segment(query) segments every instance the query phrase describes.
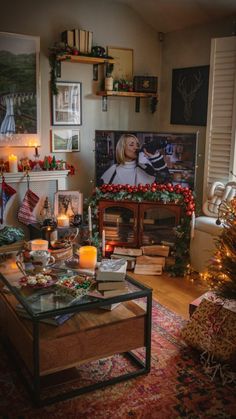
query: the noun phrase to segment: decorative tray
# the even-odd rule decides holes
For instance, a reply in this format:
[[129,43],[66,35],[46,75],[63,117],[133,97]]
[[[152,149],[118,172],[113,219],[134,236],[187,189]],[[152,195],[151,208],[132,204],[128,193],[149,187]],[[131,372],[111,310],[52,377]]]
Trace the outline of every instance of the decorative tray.
[[90,276],[82,275],[76,275],[68,277],[59,279],[56,284],[56,287],[57,293],[64,295],[70,295],[77,298],[78,297],[82,296],[87,295],[89,290],[94,287],[95,287],[96,281],[92,278]]
[[19,280],[19,282],[22,287],[39,288],[44,288],[49,287],[57,283],[57,279],[55,275],[49,275],[41,273],[36,273],[38,274],[28,275],[27,275],[23,277]]

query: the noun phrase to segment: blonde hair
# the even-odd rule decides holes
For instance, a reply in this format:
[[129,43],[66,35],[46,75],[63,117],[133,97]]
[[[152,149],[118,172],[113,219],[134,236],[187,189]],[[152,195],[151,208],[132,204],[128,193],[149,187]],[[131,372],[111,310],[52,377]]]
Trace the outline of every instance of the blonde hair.
[[125,149],[126,143],[129,138],[132,138],[138,141],[139,141],[137,137],[135,135],[131,134],[122,134],[117,143],[116,148],[116,160],[118,164],[125,164]]

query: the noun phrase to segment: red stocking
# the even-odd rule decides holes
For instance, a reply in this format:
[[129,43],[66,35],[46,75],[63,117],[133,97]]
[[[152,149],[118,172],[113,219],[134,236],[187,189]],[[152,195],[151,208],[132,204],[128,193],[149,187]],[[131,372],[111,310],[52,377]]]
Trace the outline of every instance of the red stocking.
[[39,200],[39,197],[33,192],[29,189],[28,189],[25,195],[21,205],[18,212],[18,220],[22,223],[26,225],[28,225],[37,222],[37,221],[34,215],[33,216],[33,211],[35,207]]

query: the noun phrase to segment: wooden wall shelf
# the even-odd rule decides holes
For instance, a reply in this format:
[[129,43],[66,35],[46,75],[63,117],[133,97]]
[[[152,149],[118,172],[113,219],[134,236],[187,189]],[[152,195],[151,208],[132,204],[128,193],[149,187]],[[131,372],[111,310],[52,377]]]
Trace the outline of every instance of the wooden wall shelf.
[[158,95],[155,93],[142,93],[138,92],[118,91],[100,91],[95,94],[102,97],[102,109],[103,111],[107,111],[107,97],[128,97],[135,98],[135,110],[136,112],[140,112],[140,99],[143,98],[150,98],[153,103],[153,113],[155,110]]
[[[57,55],[57,65],[56,72],[57,77],[61,77],[61,62],[66,62],[86,64],[93,64],[93,80],[96,81],[98,80],[98,65],[100,64],[104,65],[109,64],[114,64],[116,60],[112,58],[96,57],[77,55],[63,54],[65,55]],[[95,94],[102,97],[102,110],[106,112],[107,110],[107,98],[112,96],[117,97],[128,97],[135,98],[135,111],[140,113],[140,98],[150,98],[151,102],[151,107],[152,113],[156,111],[157,97],[158,97],[156,93],[142,93],[138,92],[116,91],[100,91]]]
[[115,63],[115,60],[113,59],[99,57],[95,57],[78,55],[61,55],[57,56],[57,58],[58,61],[65,61],[75,63],[94,64],[94,65],[99,64],[111,63]]
[[97,95],[102,96],[112,96],[127,97],[144,98],[148,98],[157,97],[157,94],[153,93],[143,93],[137,92],[131,91],[133,92],[125,91],[101,91],[97,93]]

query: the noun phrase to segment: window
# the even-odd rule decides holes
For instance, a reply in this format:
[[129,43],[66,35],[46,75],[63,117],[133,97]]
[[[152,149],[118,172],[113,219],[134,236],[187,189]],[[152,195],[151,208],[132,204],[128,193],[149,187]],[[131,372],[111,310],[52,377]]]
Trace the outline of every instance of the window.
[[209,185],[216,181],[228,182],[235,179],[231,172],[236,173],[236,152],[235,148],[236,134],[236,37],[229,37],[225,38],[216,38],[212,40],[211,53],[210,70],[208,110],[205,157],[204,186],[203,195],[205,196]]

